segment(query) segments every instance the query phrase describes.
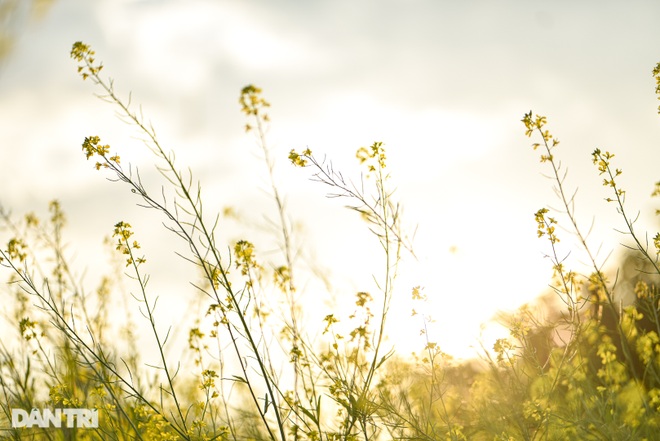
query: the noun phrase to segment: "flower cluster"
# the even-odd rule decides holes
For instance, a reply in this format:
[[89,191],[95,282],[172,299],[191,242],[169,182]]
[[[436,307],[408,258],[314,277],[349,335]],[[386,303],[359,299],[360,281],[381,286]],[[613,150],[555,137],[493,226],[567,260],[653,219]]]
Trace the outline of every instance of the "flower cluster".
[[236,267],[241,269],[241,275],[248,275],[251,269],[256,268],[260,268],[259,264],[256,262],[255,257],[254,246],[251,242],[244,240],[240,240],[235,244],[234,248],[234,252],[236,257],[236,262],[235,260]]
[[[559,144],[559,140],[553,137],[553,135],[547,130],[542,130],[547,122],[547,118],[537,114],[534,119],[532,116],[532,111],[531,111],[523,116],[525,117],[521,120],[524,124],[526,128],[526,132],[525,133],[527,137],[531,137],[534,131],[537,130],[541,133],[548,155],[542,154],[540,162],[553,161],[553,156],[550,151]],[[532,146],[535,151],[540,145],[540,143],[533,143]]]
[[38,338],[38,335],[36,329],[38,323],[29,319],[28,317],[21,319],[19,323],[19,327],[22,337],[27,341]]
[[177,441],[180,439],[177,435],[171,424],[161,414],[157,413],[152,409],[141,403],[133,408],[133,412],[137,421],[137,427],[140,431],[141,435],[144,439],[157,439],[161,441]]
[[138,249],[141,247],[137,241],[133,241],[133,244],[129,243],[129,238],[134,234],[131,230],[131,225],[122,221],[115,224],[113,237],[118,237],[117,241],[116,250],[120,251],[122,254],[127,255],[126,266],[128,266],[132,264],[139,265],[146,262],[145,257],[134,258],[133,253],[133,249]]
[[310,149],[308,148],[303,151],[304,152],[298,153],[292,149],[289,154],[288,158],[294,166],[301,167],[305,167],[308,165],[308,161],[311,157],[312,153]]
[[511,362],[512,354],[514,347],[513,343],[509,340],[505,338],[497,339],[493,346],[493,350],[494,350],[497,357],[497,362],[501,365],[505,365]]
[[95,167],[98,171],[102,167],[107,168],[112,167],[112,163],[116,164],[120,164],[120,157],[116,154],[110,157],[106,156],[110,153],[110,145],[102,145],[99,136],[91,136],[89,137],[85,137],[84,141],[82,145],[82,149],[85,153],[87,159],[95,155],[96,155],[102,158],[104,162],[96,162]]
[[74,396],[67,385],[55,385],[50,388],[49,395],[52,404],[56,406],[79,407],[82,403],[80,399]]
[[[651,197],[656,197],[660,196],[660,181],[657,181],[654,186],[654,190],[651,195]],[[655,213],[656,215],[660,215],[660,209],[656,209]],[[658,235],[660,241],[660,234],[659,236]]]
[[[248,85],[243,88],[238,102],[241,104],[241,111],[248,116],[254,116],[257,118],[261,118],[263,121],[268,122],[270,116],[262,111],[271,105],[261,96],[262,89],[252,85]],[[246,132],[251,130],[252,126],[249,124],[245,125]]]
[[[603,186],[608,186],[614,189],[616,194],[617,198],[625,198],[625,191],[618,188],[614,179],[622,174],[622,170],[616,168],[613,174],[610,165],[610,160],[616,155],[606,152],[602,153],[600,149],[596,149],[592,154],[592,162],[597,165],[600,175],[607,173],[609,178],[610,179],[605,178],[603,182]],[[614,200],[610,198],[606,198],[606,202],[613,202]]]
[[20,239],[14,238],[8,241],[7,248],[7,255],[12,259],[17,259],[21,262],[25,261],[27,257],[26,249],[27,247],[25,243]]
[[[51,215],[50,221],[55,225],[62,226],[66,223],[66,218],[64,213],[58,200],[52,200],[49,204],[49,211]],[[30,225],[37,226],[39,222],[37,218],[32,214],[31,216],[27,216],[26,219],[27,224]]]
[[[379,167],[382,169],[386,167],[386,160],[385,151],[383,147],[382,148],[383,142],[375,142],[368,148],[364,147],[360,147],[356,153],[356,156],[362,164],[371,159],[376,159]],[[373,173],[376,169],[374,165],[369,165],[368,170]]]
[[84,80],[91,76],[97,78],[100,71],[103,67],[102,63],[95,64],[95,57],[94,59],[95,52],[87,45],[79,41],[73,44],[70,56],[77,61],[82,63],[84,63],[78,66],[78,71]]
[[[653,70],[653,75],[656,81],[656,87],[655,91],[658,98],[660,101],[660,63],[657,63],[657,64]],[[660,113],[660,105],[658,108],[658,113]]]
[[556,235],[554,225],[558,222],[552,217],[546,217],[546,214],[550,211],[546,208],[542,208],[535,213],[535,219],[537,223],[538,227],[537,232],[539,238],[545,235],[547,235],[549,239],[552,244],[556,243],[560,241]]
[[[218,377],[217,373],[213,370],[206,369],[202,373],[203,380],[201,386],[200,386],[203,390],[207,390],[212,389],[216,387],[216,383],[215,381]],[[212,393],[217,397],[217,392],[215,391]]]

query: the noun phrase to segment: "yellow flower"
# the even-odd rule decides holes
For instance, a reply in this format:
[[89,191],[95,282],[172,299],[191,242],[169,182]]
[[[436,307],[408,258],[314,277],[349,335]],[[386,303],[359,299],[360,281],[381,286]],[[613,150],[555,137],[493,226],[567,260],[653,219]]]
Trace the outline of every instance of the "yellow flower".
[[308,148],[301,154],[297,153],[293,148],[290,152],[288,157],[294,166],[303,167],[307,166],[308,162],[305,158],[311,156],[311,152]]

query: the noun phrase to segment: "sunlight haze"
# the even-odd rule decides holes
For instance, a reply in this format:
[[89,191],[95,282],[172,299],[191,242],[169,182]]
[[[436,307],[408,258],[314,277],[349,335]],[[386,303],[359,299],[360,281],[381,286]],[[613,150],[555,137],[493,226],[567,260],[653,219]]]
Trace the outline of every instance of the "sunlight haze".
[[[534,213],[543,206],[559,207],[547,164],[541,164],[520,120],[530,110],[548,117],[548,128],[561,142],[555,152],[569,172],[565,184],[576,193],[577,215],[585,231],[595,222],[590,240],[602,259],[625,238],[611,227],[623,228],[590,159],[595,147],[615,153],[630,212],[641,214],[636,228],[653,236],[659,227],[650,195],[658,179],[660,125],[652,69],[660,59],[660,5],[656,2],[485,2],[413,1],[347,2],[155,0],[113,1],[56,0],[40,21],[21,17],[12,51],[0,66],[0,204],[17,215],[32,211],[44,214],[49,200],[59,199],[68,216],[67,241],[79,264],[93,265],[112,226],[122,218],[132,224],[151,263],[152,285],[168,303],[192,288],[179,274],[195,274],[173,251],[185,248],[159,227],[161,218],[136,206],[138,199],[94,170],[79,147],[85,137],[95,133],[138,168],[146,182],[161,185],[151,158],[132,128],[115,118],[113,107],[95,98],[91,81],[82,82],[68,53],[76,40],[90,44],[121,97],[131,94],[167,149],[174,150],[180,169],[190,167],[201,185],[209,214],[233,206],[247,221],[230,223],[220,234],[224,240],[261,236],[249,225],[264,225],[264,215],[276,219],[265,168],[252,134],[246,134],[237,98],[245,84],[257,84],[271,105],[268,141],[276,161],[276,177],[286,195],[290,218],[300,225],[301,239],[330,281],[329,294],[351,303],[356,290],[378,294],[371,275],[381,270],[378,244],[356,214],[344,209],[344,201],[324,198],[328,189],[310,180],[309,170],[293,168],[287,159],[290,149],[309,149],[358,182],[360,169],[355,158],[356,149],[382,140],[409,236],[417,231],[414,244],[418,260],[405,256],[392,309],[389,336],[401,354],[421,350],[420,317],[412,317],[411,288],[422,285],[429,301],[425,312],[434,318],[428,337],[455,357],[475,356],[481,335],[488,349],[504,331],[492,322],[498,309],[511,311],[546,291],[552,275],[548,242],[537,237]],[[325,316],[327,302],[311,299],[311,315]],[[568,261],[579,271],[587,259],[577,252]],[[562,245],[573,246],[575,237],[561,230]],[[264,241],[263,252],[272,255],[274,244]],[[177,317],[181,310],[171,309],[165,316]]]

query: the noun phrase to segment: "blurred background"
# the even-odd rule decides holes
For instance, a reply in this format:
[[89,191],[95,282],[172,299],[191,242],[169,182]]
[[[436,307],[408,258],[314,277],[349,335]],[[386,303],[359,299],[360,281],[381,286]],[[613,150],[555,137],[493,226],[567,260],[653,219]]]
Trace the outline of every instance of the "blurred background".
[[[163,221],[157,214],[136,206],[139,201],[125,187],[108,181],[81,153],[83,137],[97,134],[138,171],[156,194],[162,182],[135,129],[116,118],[114,107],[95,98],[93,83],[81,80],[68,53],[76,40],[92,45],[119,95],[141,105],[146,119],[152,122],[163,146],[174,151],[180,168],[190,167],[202,184],[207,213],[233,208],[243,221],[224,220],[219,233],[226,243],[242,238],[253,239],[265,257],[277,262],[276,245],[261,228],[276,215],[265,167],[253,135],[245,133],[238,98],[242,87],[251,83],[261,87],[272,106],[268,141],[276,161],[276,176],[311,266],[322,271],[330,286],[309,305],[321,314],[340,297],[353,298],[354,291],[378,292],[371,277],[383,268],[378,245],[356,214],[344,209],[342,200],[324,198],[327,189],[309,180],[309,170],[291,168],[287,152],[308,147],[320,157],[327,156],[339,171],[360,180],[354,151],[375,141],[384,141],[396,199],[404,206],[404,225],[415,238],[417,261],[408,257],[403,263],[390,328],[390,340],[404,353],[423,347],[419,317],[410,317],[412,286],[422,285],[429,299],[426,311],[435,319],[428,336],[456,358],[473,356],[481,338],[487,348],[505,331],[491,322],[497,310],[511,310],[545,292],[552,273],[547,240],[537,238],[534,213],[543,206],[559,207],[547,164],[540,164],[520,120],[528,110],[548,116],[548,129],[562,142],[555,153],[568,173],[565,183],[570,192],[578,188],[575,210],[584,232],[594,223],[589,243],[602,260],[630,238],[614,231],[624,227],[597,172],[590,155],[595,148],[614,152],[630,215],[639,214],[637,229],[653,236],[659,228],[654,212],[660,202],[648,198],[660,176],[660,120],[652,70],[660,58],[660,4],[652,1],[469,2],[418,0],[351,1],[71,0],[0,0],[0,205],[18,215],[32,211],[45,216],[48,200],[59,199],[68,217],[68,248],[90,284],[108,262],[101,243],[120,219],[131,223],[149,261],[153,293],[163,298],[163,320],[181,316],[175,302],[189,298],[191,268],[173,252],[186,250],[164,229],[153,228]],[[585,258],[570,232],[559,231],[569,267],[583,271]]]

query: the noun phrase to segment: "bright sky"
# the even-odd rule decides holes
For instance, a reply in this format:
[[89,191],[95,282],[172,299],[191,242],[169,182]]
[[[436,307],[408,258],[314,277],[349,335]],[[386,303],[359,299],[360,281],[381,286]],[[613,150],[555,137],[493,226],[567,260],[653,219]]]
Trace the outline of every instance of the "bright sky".
[[[289,201],[290,215],[304,226],[306,242],[331,277],[334,295],[349,296],[356,290],[376,291],[370,273],[380,270],[364,224],[334,200],[324,199],[325,189],[307,180],[306,172],[288,166],[287,151],[308,147],[321,156],[326,154],[343,170],[351,170],[356,148],[383,140],[407,224],[419,227],[415,243],[420,262],[407,262],[401,274],[390,334],[403,354],[420,348],[414,339],[420,323],[409,318],[411,286],[424,285],[435,322],[431,334],[445,352],[469,357],[484,324],[499,309],[512,309],[543,291],[551,275],[547,241],[537,239],[533,215],[541,206],[560,206],[542,172],[549,173],[532,150],[520,119],[529,109],[548,116],[550,131],[563,142],[556,154],[569,169],[566,185],[580,188],[575,207],[585,230],[596,215],[592,241],[594,249],[603,244],[602,256],[626,238],[612,231],[623,223],[602,199],[607,196],[589,155],[597,147],[615,152],[631,214],[640,210],[639,231],[659,229],[652,213],[659,204],[648,197],[658,179],[660,124],[651,70],[660,59],[660,4],[654,1],[466,2],[415,0],[302,2],[298,1],[106,0],[58,0],[42,21],[21,22],[14,52],[0,67],[0,203],[16,212],[44,212],[49,200],[59,198],[69,217],[69,239],[80,263],[94,266],[96,247],[119,219],[131,222],[154,264],[153,284],[166,297],[188,286],[173,279],[183,264],[171,251],[172,238],[149,227],[160,219],[136,206],[128,191],[103,179],[85,160],[79,146],[85,136],[97,134],[151,178],[156,174],[134,131],[115,119],[112,107],[94,98],[91,82],[82,83],[68,54],[73,41],[90,43],[124,97],[131,90],[167,148],[174,149],[182,169],[190,165],[206,190],[207,210],[233,206],[256,224],[275,212],[264,192],[267,182],[253,138],[245,135],[237,101],[241,87],[251,83],[261,86],[272,105],[269,141],[278,160],[278,177]],[[228,224],[228,239],[253,234]],[[567,252],[574,239],[563,232]],[[575,251],[570,262],[579,262],[584,256]],[[495,334],[486,334],[488,346]]]

